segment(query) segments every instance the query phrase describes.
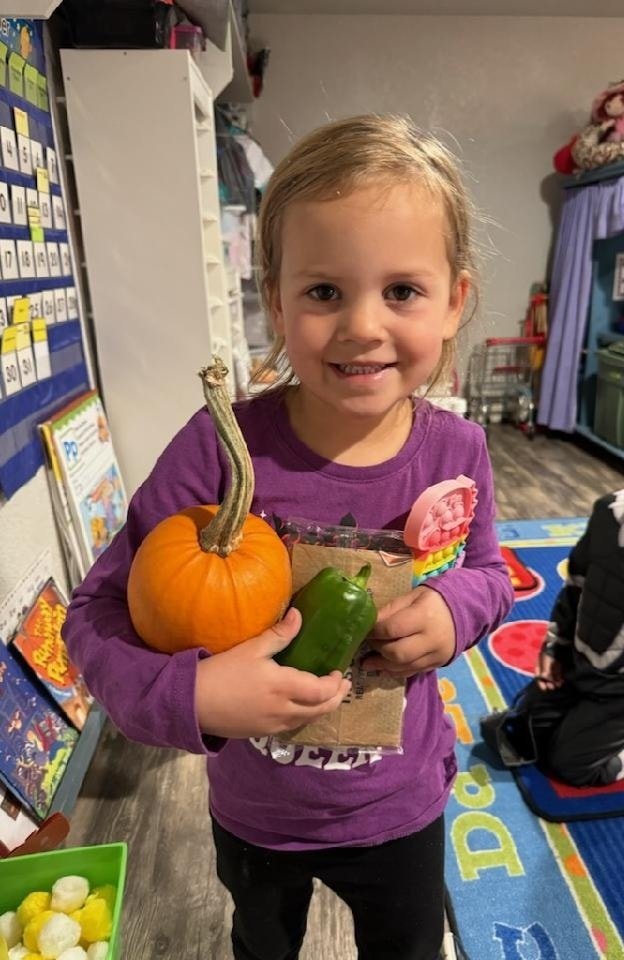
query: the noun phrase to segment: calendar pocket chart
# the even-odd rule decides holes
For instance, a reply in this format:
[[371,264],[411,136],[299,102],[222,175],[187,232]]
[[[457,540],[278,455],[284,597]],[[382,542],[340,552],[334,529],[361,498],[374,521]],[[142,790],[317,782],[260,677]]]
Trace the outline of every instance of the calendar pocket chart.
[[13,65],[0,75],[0,490],[9,498],[44,465],[43,449],[37,426],[70,400],[91,387],[86,361],[73,259],[52,117],[49,108],[41,23],[19,18],[0,18],[0,59]]

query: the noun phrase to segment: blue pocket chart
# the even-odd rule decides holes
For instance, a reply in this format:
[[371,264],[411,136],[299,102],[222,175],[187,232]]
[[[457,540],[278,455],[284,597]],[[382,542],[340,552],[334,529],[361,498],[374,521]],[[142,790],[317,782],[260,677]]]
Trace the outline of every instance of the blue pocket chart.
[[33,476],[44,462],[43,448],[36,426],[69,400],[90,388],[82,335],[72,253],[67,228],[67,212],[59,175],[59,161],[50,111],[41,22],[0,16],[0,491],[8,499]]

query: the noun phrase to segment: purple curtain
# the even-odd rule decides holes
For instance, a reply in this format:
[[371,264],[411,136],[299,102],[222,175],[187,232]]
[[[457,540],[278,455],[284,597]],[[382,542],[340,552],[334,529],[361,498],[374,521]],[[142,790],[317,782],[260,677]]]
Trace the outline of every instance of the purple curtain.
[[550,292],[550,316],[547,353],[543,371],[537,422],[552,429],[574,432],[577,416],[577,377],[581,352],[584,342],[591,292],[592,270],[592,248],[595,240],[607,238],[624,230],[624,175],[617,179],[570,189],[564,202],[555,250]]

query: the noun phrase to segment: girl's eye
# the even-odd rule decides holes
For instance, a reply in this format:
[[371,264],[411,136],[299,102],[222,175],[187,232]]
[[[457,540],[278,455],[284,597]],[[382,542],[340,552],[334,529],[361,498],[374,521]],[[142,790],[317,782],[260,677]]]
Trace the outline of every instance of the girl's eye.
[[308,291],[308,296],[315,300],[325,302],[336,299],[338,295],[337,289],[332,284],[319,284],[309,290]]
[[420,295],[420,291],[408,284],[395,284],[385,292],[385,296],[391,299],[401,302],[406,302]]

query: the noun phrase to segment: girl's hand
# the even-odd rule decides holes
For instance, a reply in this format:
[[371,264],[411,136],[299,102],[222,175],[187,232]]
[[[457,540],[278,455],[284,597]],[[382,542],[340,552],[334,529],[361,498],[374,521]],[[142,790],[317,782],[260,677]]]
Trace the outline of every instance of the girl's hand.
[[449,608],[439,593],[422,585],[409,593],[392,601],[379,611],[377,623],[368,640],[379,655],[367,656],[363,665],[366,670],[378,670],[403,678],[431,670],[446,664],[453,658],[456,646],[455,628]]
[[195,697],[199,726],[203,733],[226,738],[245,738],[279,734],[313,720],[336,709],[349,691],[351,684],[337,671],[320,678],[310,673],[279,665],[272,659],[273,655],[285,648],[297,634],[301,625],[301,614],[292,607],[282,621],[255,637],[227,651],[202,660],[198,663]]

